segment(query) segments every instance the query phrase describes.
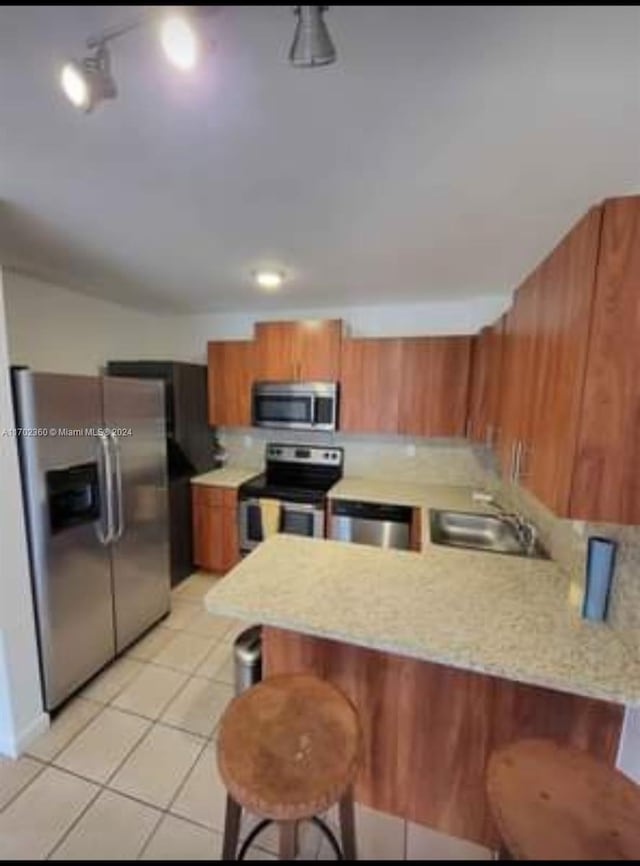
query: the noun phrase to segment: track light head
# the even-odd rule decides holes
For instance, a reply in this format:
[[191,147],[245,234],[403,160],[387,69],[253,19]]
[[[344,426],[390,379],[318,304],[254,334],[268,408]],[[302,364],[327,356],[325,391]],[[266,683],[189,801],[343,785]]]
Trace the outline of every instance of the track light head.
[[117,89],[111,73],[110,56],[106,45],[99,44],[92,55],[87,56],[80,61],[70,61],[65,64],[61,72],[60,81],[64,93],[73,105],[86,113],[90,112],[103,100],[115,98],[117,94]]
[[336,51],[323,18],[325,11],[330,7],[324,6],[298,6],[293,8],[297,18],[294,38],[289,55],[289,61],[293,66],[310,68],[330,64],[336,61]]

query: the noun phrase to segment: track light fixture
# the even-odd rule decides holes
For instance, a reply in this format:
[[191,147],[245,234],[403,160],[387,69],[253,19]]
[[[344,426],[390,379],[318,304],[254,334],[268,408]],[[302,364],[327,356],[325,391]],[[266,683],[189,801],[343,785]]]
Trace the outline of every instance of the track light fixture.
[[294,66],[308,68],[330,64],[336,61],[336,52],[323,17],[329,6],[298,6],[294,8],[294,14],[298,17],[294,37],[289,56],[290,63]]
[[110,57],[106,44],[100,44],[92,54],[79,61],[69,61],[62,68],[60,79],[63,90],[70,102],[77,108],[87,113],[91,112],[100,101],[117,97],[117,89],[110,68]]
[[[64,64],[60,76],[61,89],[74,107],[89,114],[101,101],[115,98],[118,92],[111,70],[110,56],[107,44],[123,35],[148,23],[151,19],[157,24],[157,13],[151,18],[148,13],[123,25],[110,29],[88,39],[86,45],[90,53],[81,60],[71,60]],[[160,43],[168,60],[181,71],[189,71],[195,68],[203,52],[203,41],[199,32],[197,19],[214,11],[216,7],[204,6],[198,7],[176,7],[172,10],[165,10],[160,20],[159,35]],[[336,59],[336,52],[323,17],[329,6],[297,6],[292,8],[297,18],[295,33],[289,56],[290,63],[296,67],[312,67],[332,64]]]
[[[67,62],[61,70],[60,81],[63,91],[71,103],[77,108],[88,114],[100,101],[117,97],[117,89],[111,71],[108,43],[150,22],[150,17],[147,13],[123,25],[105,31],[88,39],[86,45],[91,53],[80,61],[74,60]],[[202,52],[195,21],[196,11],[191,13],[176,9],[164,12],[160,20],[160,42],[167,57],[177,68],[186,71],[194,68]],[[211,12],[214,7],[198,7],[197,14],[201,16]],[[157,13],[153,20],[157,24]]]

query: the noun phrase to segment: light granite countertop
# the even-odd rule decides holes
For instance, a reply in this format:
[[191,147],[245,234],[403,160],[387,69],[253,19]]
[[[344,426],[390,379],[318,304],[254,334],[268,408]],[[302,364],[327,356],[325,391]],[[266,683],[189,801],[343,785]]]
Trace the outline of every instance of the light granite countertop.
[[247,480],[259,474],[259,469],[236,466],[229,466],[209,471],[209,472],[196,476],[191,479],[192,484],[233,488],[237,488]]
[[478,488],[447,485],[427,485],[416,483],[401,483],[356,477],[346,477],[332,487],[328,494],[330,499],[347,500],[408,506],[422,509],[422,547],[425,554],[431,546],[428,512],[430,508],[446,509],[471,512],[493,512],[493,508],[485,503],[475,503],[472,497],[473,490]]
[[470,511],[474,504],[471,498],[473,488],[447,485],[428,485],[416,483],[402,483],[357,477],[345,477],[330,489],[329,498],[355,500],[416,507],[423,507],[431,502],[442,508],[464,508]]
[[[584,622],[567,603],[567,578],[553,561],[535,560],[431,546],[420,553],[379,549],[367,546],[280,534],[267,540],[238,565],[206,595],[205,604],[210,613],[221,614],[522,682],[640,707],[640,662],[607,625]],[[430,488],[429,499],[444,507],[450,506]],[[460,488],[452,497],[465,495]]]

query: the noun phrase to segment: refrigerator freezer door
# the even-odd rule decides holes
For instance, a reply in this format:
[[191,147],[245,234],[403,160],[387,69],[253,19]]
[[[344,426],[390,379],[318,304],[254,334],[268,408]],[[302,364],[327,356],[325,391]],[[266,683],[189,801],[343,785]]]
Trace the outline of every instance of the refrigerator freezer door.
[[118,654],[170,609],[170,592],[167,469],[164,394],[162,383],[105,376],[103,384],[104,420],[106,427],[112,430],[111,447],[115,480],[115,538],[111,547],[113,572],[116,648]]
[[45,709],[52,710],[114,657],[114,641],[110,550],[100,539],[106,542],[109,530],[106,504],[107,472],[103,440],[91,433],[102,426],[101,384],[98,378],[33,373],[27,369],[13,372],[17,425],[26,430],[19,439],[25,506],[28,528],[32,578],[40,653]]

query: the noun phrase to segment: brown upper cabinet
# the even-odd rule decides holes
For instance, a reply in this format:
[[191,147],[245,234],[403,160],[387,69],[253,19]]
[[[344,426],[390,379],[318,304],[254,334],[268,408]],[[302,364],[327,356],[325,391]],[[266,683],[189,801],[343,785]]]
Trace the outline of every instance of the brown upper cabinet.
[[472,338],[466,336],[436,337],[405,338],[401,340],[401,368],[398,428],[399,433],[428,437],[449,437],[464,436],[467,413]]
[[536,270],[531,302],[531,327],[533,344],[531,348],[531,370],[525,389],[529,410],[520,459],[519,471],[524,486],[556,513],[568,515],[578,433],[582,424],[583,388],[593,309],[595,283],[602,223],[602,208],[597,207],[587,213]]
[[503,343],[503,365],[502,369],[497,447],[498,456],[503,475],[511,480],[520,479],[519,469],[522,464],[522,456],[529,447],[528,442],[529,423],[532,410],[532,397],[535,372],[533,352],[535,321],[535,304],[537,277],[534,273],[515,292],[513,305],[506,315]]
[[345,431],[372,432],[390,432],[421,436],[463,436],[465,427],[470,364],[471,337],[426,337],[422,338],[368,338],[346,339],[342,343],[340,428]]
[[640,415],[640,323],[640,196],[609,200],[589,211],[519,288],[505,324],[500,414],[500,456],[504,474],[523,485],[558,515],[592,521],[640,524],[640,489],[637,467],[640,445],[638,422]]
[[500,395],[502,376],[502,366],[506,313],[492,325],[484,327],[474,339],[472,347],[471,374],[469,398],[468,435],[471,440],[493,448],[498,444]]
[[570,516],[595,521],[640,524],[640,214],[640,195],[605,202],[582,404],[582,415],[577,444],[570,504]]
[[582,390],[591,316],[601,223],[602,208],[594,208],[586,214],[517,290],[512,307],[507,315],[504,339],[504,371],[501,393],[500,433],[499,454],[503,473],[507,478],[520,483],[558,514],[567,516],[582,397]]
[[340,349],[342,337],[342,320],[303,320],[288,322],[262,322],[256,324],[256,380],[267,381],[337,381],[340,377]]
[[342,340],[341,360],[340,429],[347,431],[372,432],[398,432],[402,362],[402,339],[380,339],[356,338]]
[[238,426],[242,427],[251,425],[251,389],[254,378],[255,364],[255,346],[254,341],[214,341],[208,343],[208,390],[209,424],[213,426]]

